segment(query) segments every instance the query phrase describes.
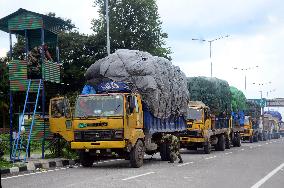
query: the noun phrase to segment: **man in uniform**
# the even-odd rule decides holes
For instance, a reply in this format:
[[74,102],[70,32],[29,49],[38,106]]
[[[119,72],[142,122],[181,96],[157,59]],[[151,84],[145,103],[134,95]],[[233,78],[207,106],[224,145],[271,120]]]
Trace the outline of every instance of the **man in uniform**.
[[[41,67],[42,63],[41,60],[42,46],[35,46],[28,54],[28,73],[32,79],[37,79],[41,78]],[[44,61],[50,60],[48,61],[53,61],[53,60],[48,50],[48,48],[47,44],[45,44],[43,50],[44,48]]]
[[179,163],[183,163],[182,157],[181,156],[179,152],[180,147],[179,140],[176,136],[169,134],[165,134],[167,135],[163,135],[162,142],[169,143],[170,155],[170,159],[169,163],[174,163],[175,160],[179,159]]

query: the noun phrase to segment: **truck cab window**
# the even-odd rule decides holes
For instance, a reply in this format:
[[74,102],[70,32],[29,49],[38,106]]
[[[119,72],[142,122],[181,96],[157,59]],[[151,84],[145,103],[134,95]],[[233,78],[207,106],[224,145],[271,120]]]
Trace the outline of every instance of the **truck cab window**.
[[54,118],[59,118],[64,116],[64,103],[63,99],[59,99],[57,100],[53,100],[51,104],[51,116]]

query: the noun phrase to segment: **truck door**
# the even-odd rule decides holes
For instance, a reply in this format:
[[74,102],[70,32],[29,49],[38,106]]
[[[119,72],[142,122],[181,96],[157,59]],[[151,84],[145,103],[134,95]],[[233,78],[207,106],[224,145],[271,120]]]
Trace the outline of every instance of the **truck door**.
[[57,97],[59,98],[54,98],[50,100],[49,112],[50,130],[53,133],[57,133],[59,134],[68,141],[74,140],[73,139],[72,123],[71,118],[71,109],[70,104],[68,99],[63,97]]
[[129,95],[127,98],[127,116],[128,118],[127,123],[130,128],[142,128],[143,126],[143,122],[142,117],[143,119],[142,112],[142,106],[140,101],[139,103],[139,99],[138,96],[134,95]]

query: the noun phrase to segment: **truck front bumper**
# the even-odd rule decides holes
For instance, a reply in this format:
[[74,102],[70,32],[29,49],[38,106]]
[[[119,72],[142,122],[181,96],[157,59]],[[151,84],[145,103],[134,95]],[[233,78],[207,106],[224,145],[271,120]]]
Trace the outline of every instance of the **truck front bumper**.
[[126,146],[126,142],[124,141],[97,141],[95,142],[71,142],[71,149],[108,149],[121,148],[125,148]]
[[202,137],[203,138],[188,137],[180,137],[180,141],[182,144],[197,143],[201,143],[206,142],[206,139]]

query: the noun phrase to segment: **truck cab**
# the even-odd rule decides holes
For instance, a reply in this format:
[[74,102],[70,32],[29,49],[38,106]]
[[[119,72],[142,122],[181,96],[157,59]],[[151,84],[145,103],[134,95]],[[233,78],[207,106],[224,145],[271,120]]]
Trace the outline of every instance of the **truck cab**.
[[253,141],[253,128],[252,121],[250,116],[245,116],[244,121],[244,129],[242,133],[241,131],[241,135],[243,140],[248,140],[251,144]]
[[211,147],[210,142],[210,133],[209,133],[212,128],[211,119],[209,111],[210,109],[203,103],[199,101],[190,101],[189,103],[187,119],[186,120],[187,126],[187,130],[183,133],[181,134],[180,141],[181,147],[186,148],[190,150],[196,150],[197,148],[204,147],[205,154],[206,153],[210,153],[210,148],[207,147]]
[[[141,159],[143,160],[142,152],[144,147],[143,140],[145,136],[143,130],[143,116],[141,96],[139,94],[127,93],[108,93],[102,94],[81,95],[76,98],[75,111],[72,123],[73,125],[74,139],[71,143],[71,148],[77,150],[80,154],[81,162],[83,166],[91,166],[96,158],[101,156],[106,157],[117,157],[121,156],[135,160],[135,155],[139,156],[138,160],[134,161],[131,161],[133,166],[137,167],[141,165]],[[135,151],[134,155],[131,152],[138,146],[139,151]]]

